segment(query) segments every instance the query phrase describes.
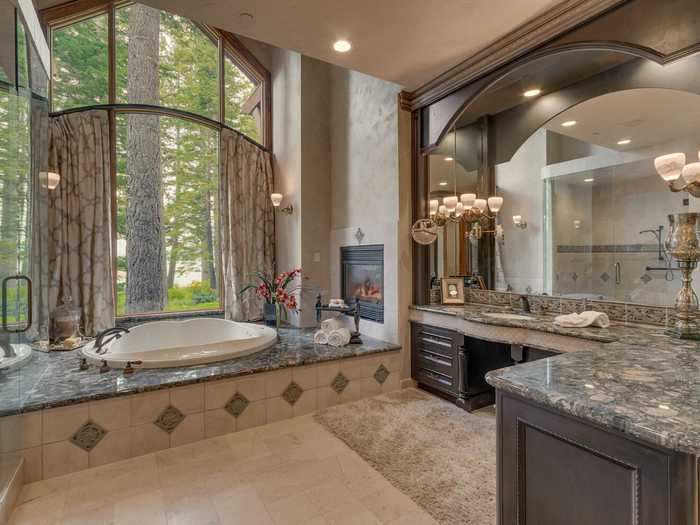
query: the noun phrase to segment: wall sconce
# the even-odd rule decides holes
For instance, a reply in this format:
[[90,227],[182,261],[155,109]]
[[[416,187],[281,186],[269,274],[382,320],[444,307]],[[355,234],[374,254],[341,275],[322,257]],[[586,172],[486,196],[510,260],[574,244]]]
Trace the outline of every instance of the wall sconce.
[[[655,158],[654,163],[655,168],[659,176],[665,181],[672,192],[686,191],[695,197],[700,197],[700,162],[686,164],[686,157],[684,153],[673,153]],[[698,157],[700,160],[700,152],[698,152]]]
[[525,229],[527,228],[527,222],[523,219],[521,215],[516,215],[512,217],[513,221],[513,223],[516,228]]
[[574,220],[573,223],[574,229],[578,230],[581,229],[582,223],[582,221],[580,220]]
[[283,195],[279,193],[272,193],[270,196],[273,206],[274,207],[283,213],[290,215],[293,213],[293,207],[291,204],[284,208],[280,208],[281,203],[283,198]]
[[45,172],[43,171],[39,173],[41,186],[50,190],[53,190],[59,185],[61,177],[60,174],[53,172]]

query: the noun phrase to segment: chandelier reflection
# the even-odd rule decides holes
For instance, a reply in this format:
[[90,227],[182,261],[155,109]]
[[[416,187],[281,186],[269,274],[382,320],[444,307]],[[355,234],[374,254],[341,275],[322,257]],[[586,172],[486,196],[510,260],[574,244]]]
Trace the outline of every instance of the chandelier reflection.
[[473,240],[480,240],[484,234],[495,234],[498,241],[503,239],[503,228],[497,224],[493,230],[485,229],[496,217],[503,205],[503,197],[493,196],[486,199],[479,198],[473,193],[463,193],[459,197],[455,195],[444,197],[442,205],[438,199],[429,200],[429,215],[437,226],[443,226],[449,222],[456,223],[463,223],[467,229],[469,238]]

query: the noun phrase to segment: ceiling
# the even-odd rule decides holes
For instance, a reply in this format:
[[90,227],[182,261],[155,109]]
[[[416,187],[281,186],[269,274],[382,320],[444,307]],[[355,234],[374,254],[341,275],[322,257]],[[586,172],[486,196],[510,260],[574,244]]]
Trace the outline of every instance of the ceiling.
[[[409,90],[414,90],[522,24],[558,4],[560,0],[329,0],[296,0],[281,2],[249,0],[142,0],[146,3],[234,33],[246,36],[278,47],[297,51],[303,54],[396,83]],[[339,39],[347,39],[354,45],[350,53],[342,54],[332,51],[332,43]],[[39,9],[57,4],[61,0],[36,0]],[[252,13],[252,20],[240,13]]]
[[[697,137],[700,133],[700,95],[687,92],[664,89],[634,89],[611,93],[594,98],[577,105],[562,113],[547,123],[545,127],[550,130],[579,140],[619,151],[631,151],[669,143],[682,138]],[[564,127],[560,124],[567,121],[577,121],[576,126]],[[617,145],[620,139],[632,139],[629,145]]]

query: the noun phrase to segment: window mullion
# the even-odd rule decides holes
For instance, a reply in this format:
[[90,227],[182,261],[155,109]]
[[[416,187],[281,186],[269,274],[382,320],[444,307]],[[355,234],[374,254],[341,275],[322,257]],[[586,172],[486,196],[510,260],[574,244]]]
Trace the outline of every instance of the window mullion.
[[115,6],[113,2],[109,7],[108,12],[108,96],[109,104],[116,104],[116,27]]

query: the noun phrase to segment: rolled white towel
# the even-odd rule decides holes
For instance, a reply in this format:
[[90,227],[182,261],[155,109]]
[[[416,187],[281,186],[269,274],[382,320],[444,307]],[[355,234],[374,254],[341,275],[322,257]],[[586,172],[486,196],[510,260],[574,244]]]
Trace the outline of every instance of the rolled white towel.
[[602,328],[606,328],[610,326],[608,315],[602,312],[589,311],[585,311],[581,314],[575,313],[557,316],[554,323],[562,327],[573,327],[580,328],[594,326]]
[[322,330],[318,330],[314,335],[314,343],[316,344],[323,345],[327,345],[328,343],[328,334]]
[[345,327],[342,321],[339,317],[333,317],[322,321],[321,325],[321,329],[327,334],[329,334],[335,330],[341,329]]
[[350,341],[351,337],[350,331],[346,328],[341,328],[331,332],[328,336],[328,345],[335,347],[340,347],[348,345]]
[[609,318],[607,314],[603,312],[591,311],[585,311],[578,315],[585,319],[589,324],[586,326],[594,326],[602,328],[607,328],[610,326],[610,322]]

